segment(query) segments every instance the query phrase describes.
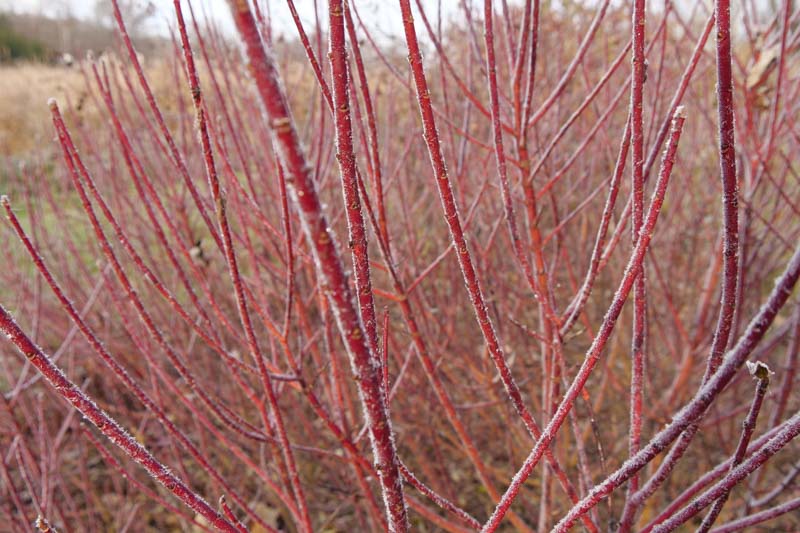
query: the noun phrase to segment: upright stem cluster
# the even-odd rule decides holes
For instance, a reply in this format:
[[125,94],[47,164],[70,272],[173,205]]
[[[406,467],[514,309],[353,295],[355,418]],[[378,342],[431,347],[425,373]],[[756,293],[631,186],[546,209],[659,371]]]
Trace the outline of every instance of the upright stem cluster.
[[317,269],[332,307],[339,331],[347,349],[352,370],[363,406],[383,495],[389,527],[391,531],[407,531],[408,524],[397,455],[388,409],[383,389],[380,359],[372,350],[364,327],[354,305],[339,253],[320,203],[308,164],[299,141],[274,61],[264,47],[253,16],[247,4],[243,2],[231,2],[230,7],[238,30],[245,44],[252,74],[268,117],[272,135],[275,140],[281,163],[286,170],[286,182],[294,204],[298,210],[304,231],[311,246]]
[[[85,97],[50,103],[55,150],[41,146],[32,165],[3,160],[2,202],[9,232],[1,231],[0,328],[11,343],[0,347],[0,509],[11,531],[135,528],[144,515],[159,529],[182,526],[201,531],[440,530],[452,533],[569,530],[671,531],[694,523],[702,531],[734,531],[760,524],[795,529],[798,500],[788,495],[800,474],[800,463],[784,452],[800,433],[796,399],[800,338],[800,307],[790,296],[800,277],[800,185],[796,170],[800,81],[793,70],[800,39],[795,1],[768,12],[755,1],[740,4],[741,21],[732,19],[730,0],[716,0],[712,14],[701,6],[628,2],[433,2],[397,0],[398,20],[370,12],[361,1],[287,2],[291,28],[283,26],[274,1],[228,0],[241,49],[195,4],[172,0],[176,26],[157,55],[143,59],[120,2],[110,3],[126,57],[91,58],[58,76],[83,78]],[[710,442],[723,453],[718,464],[704,447]],[[122,501],[135,489],[146,498]],[[706,45],[716,27],[713,54]],[[741,370],[752,367],[756,385]],[[81,413],[93,425],[77,426]]]

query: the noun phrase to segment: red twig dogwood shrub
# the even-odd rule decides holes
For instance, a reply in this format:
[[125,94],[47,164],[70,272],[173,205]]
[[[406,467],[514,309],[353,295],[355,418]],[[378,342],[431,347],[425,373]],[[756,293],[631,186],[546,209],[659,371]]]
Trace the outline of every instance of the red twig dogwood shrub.
[[0,502],[10,531],[186,530],[191,531],[600,531],[735,531],[760,525],[796,529],[800,397],[795,393],[800,345],[800,305],[793,291],[800,275],[800,136],[795,119],[800,88],[800,11],[788,0],[770,12],[751,4],[648,2],[397,2],[390,36],[359,1],[284,3],[294,27],[277,27],[270,2],[229,1],[237,36],[226,38],[185,3],[174,0],[173,99],[157,98],[113,0],[121,53],[81,64],[90,103],[106,120],[86,121],[72,101],[49,102],[55,141],[4,183],[0,327],[9,341],[0,345]]

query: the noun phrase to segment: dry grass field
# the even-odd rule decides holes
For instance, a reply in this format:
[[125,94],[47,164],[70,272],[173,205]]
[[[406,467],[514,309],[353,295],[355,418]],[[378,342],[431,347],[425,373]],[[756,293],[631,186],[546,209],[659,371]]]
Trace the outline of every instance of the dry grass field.
[[21,158],[35,157],[41,148],[49,145],[54,137],[47,104],[49,97],[56,97],[64,101],[80,101],[86,96],[84,79],[79,70],[36,63],[24,63],[0,66],[0,93],[4,104],[0,106],[0,152],[7,157],[15,156]]

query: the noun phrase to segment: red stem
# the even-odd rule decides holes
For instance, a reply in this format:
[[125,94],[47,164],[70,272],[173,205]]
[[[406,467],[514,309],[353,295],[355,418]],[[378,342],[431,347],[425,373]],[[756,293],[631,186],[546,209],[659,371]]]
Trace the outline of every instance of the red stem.
[[664,197],[676,156],[677,146],[685,119],[681,109],[674,118],[670,140],[664,157],[656,186],[642,231],[629,260],[625,273],[600,329],[586,355],[582,365],[549,423],[521,468],[517,473],[482,531],[486,533],[495,531],[524,483],[555,436],[598,361],[602,351],[608,341],[632,286],[652,236]]
[[[179,0],[174,0],[173,4],[177,17],[191,93],[197,119],[196,123],[200,136],[206,173],[215,206],[216,217],[223,244],[223,249],[234,291],[237,308],[247,341],[248,349],[258,368],[261,379],[271,410],[281,449],[299,513],[298,520],[304,530],[310,533],[313,529],[302,485],[300,481],[296,463],[280,409],[272,380],[267,371],[264,356],[257,341],[249,311],[243,283],[239,270],[231,232],[226,212],[226,200],[222,194],[215,163],[207,121],[206,110]],[[266,428],[271,424],[262,407],[261,414]]]
[[[708,407],[719,395],[761,340],[779,312],[787,301],[800,276],[800,249],[798,249],[790,260],[781,276],[776,280],[775,287],[734,348],[730,350],[715,374],[699,389],[691,401],[673,417],[673,421],[664,429],[652,438],[650,442],[612,474],[594,488],[580,504],[572,509],[561,521],[557,527],[558,531],[566,531],[583,513],[587,512],[616,488],[627,481],[635,472],[640,470],[681,435],[686,428],[695,423]],[[800,415],[796,415],[798,426],[800,426]],[[768,444],[761,449],[769,448]]]
[[[736,176],[733,89],[731,58],[730,0],[715,0],[715,18],[717,26],[717,88],[719,131],[719,151],[722,187],[723,223],[723,267],[721,307],[703,379],[704,384],[716,372],[728,343],[737,307],[737,287],[739,271],[738,181]],[[634,497],[639,504],[655,492],[666,479],[682,457],[698,430],[698,425],[692,424],[660,465],[656,473]]]
[[[770,369],[762,363],[756,362],[750,373],[757,378],[758,382],[752,403],[743,423],[743,429],[731,462],[730,473],[743,461],[751,438],[756,426],[757,421],[770,381]],[[727,490],[715,501],[713,506],[699,527],[698,532],[707,533],[713,525],[720,513],[728,498],[731,491]]]
[[407,516],[397,456],[387,404],[383,392],[380,359],[377,353],[373,353],[353,302],[340,257],[324,213],[291,117],[286,98],[274,61],[263,45],[255,21],[247,3],[230,1],[230,8],[239,33],[244,42],[253,77],[270,121],[270,126],[286,173],[287,187],[298,210],[305,234],[312,248],[318,274],[324,283],[342,339],[346,346],[364,410],[385,503],[389,529],[395,531],[406,531],[408,527]]
[[180,479],[173,474],[112,418],[102,410],[61,371],[24,333],[4,307],[0,306],[0,329],[17,348],[44,377],[56,391],[61,396],[71,404],[129,457],[140,465],[163,486],[194,511],[200,514],[219,530],[232,533],[238,533],[238,529],[232,525]]
[[[631,96],[630,104],[632,156],[632,191],[631,195],[633,208],[632,225],[632,244],[636,245],[643,222],[644,210],[644,192],[643,175],[644,153],[644,129],[643,120],[644,86],[647,66],[645,62],[645,48],[646,4],[645,0],[635,0],[632,17],[633,46]],[[628,453],[631,457],[639,450],[641,437],[645,347],[647,308],[645,271],[645,260],[643,259],[634,285],[633,296],[633,325],[631,355],[631,368]],[[631,527],[636,507],[630,504],[639,484],[639,478],[637,473],[629,480],[624,511],[620,524],[620,533],[628,533]]]

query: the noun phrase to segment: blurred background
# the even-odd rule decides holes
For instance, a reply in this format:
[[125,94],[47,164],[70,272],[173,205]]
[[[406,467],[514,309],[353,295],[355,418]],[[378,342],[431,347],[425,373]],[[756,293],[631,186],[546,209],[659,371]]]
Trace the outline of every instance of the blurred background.
[[[112,53],[119,48],[110,0],[0,0],[0,100],[6,103],[0,105],[0,156],[6,164],[34,157],[37,150],[52,137],[46,103],[49,97],[78,100],[82,99],[84,79],[76,64],[90,51],[97,55]],[[119,0],[127,27],[144,62],[157,71],[160,60],[172,54],[171,28],[175,27],[172,0]],[[377,0],[362,0],[358,2],[359,11],[368,19],[372,36],[388,44],[400,38],[399,9],[396,2],[381,2]],[[199,0],[191,3],[202,25],[212,29],[235,47],[235,31],[226,0]],[[261,2],[271,19],[273,34],[278,42],[295,42],[295,28],[285,1]],[[296,8],[306,27],[326,26],[326,2],[322,0],[296,0]],[[440,5],[440,15],[445,22],[456,15],[459,1],[445,0]],[[0,170],[0,182],[7,173]]]

